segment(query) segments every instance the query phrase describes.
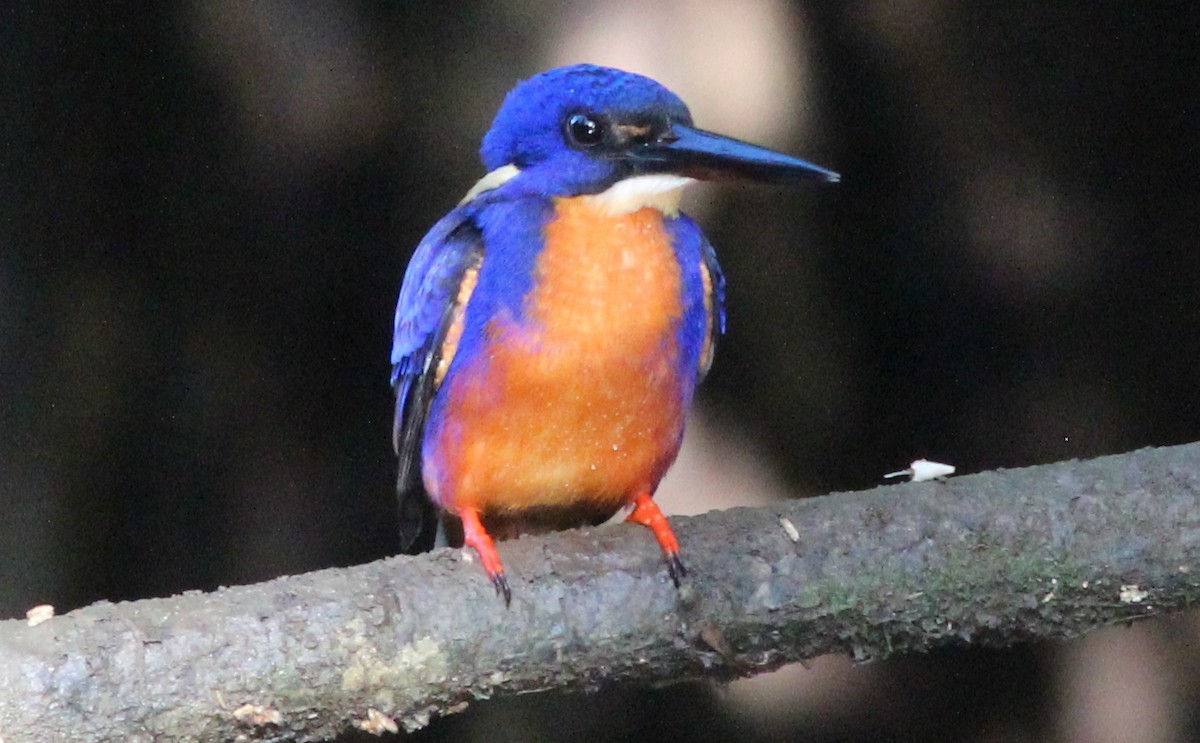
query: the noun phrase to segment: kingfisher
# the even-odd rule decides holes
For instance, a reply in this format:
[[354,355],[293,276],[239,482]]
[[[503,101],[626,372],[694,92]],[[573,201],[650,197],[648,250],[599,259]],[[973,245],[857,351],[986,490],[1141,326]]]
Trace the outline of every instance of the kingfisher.
[[710,367],[717,338],[724,330],[724,280],[714,250],[696,223],[679,211],[682,190],[695,180],[838,181],[838,174],[799,159],[694,127],[688,107],[674,93],[647,77],[611,68],[584,64],[553,69],[521,82],[506,97],[481,145],[485,174],[419,244],[405,273],[395,314],[391,359],[402,547],[409,552],[451,543],[473,548],[497,593],[509,604],[512,594],[495,539],[602,523],[627,508],[626,520],[650,527],[663,551],[669,576],[678,588],[685,573],[677,537],[652,495],[678,453],[696,388]]

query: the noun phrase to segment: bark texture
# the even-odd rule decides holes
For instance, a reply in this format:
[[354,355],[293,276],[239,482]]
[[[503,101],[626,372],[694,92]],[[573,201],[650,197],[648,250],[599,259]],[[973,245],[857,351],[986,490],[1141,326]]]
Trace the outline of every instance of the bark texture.
[[374,731],[421,728],[433,716],[458,712],[474,699],[554,688],[593,688],[601,684],[747,675],[826,653],[847,653],[862,661],[949,645],[1003,645],[1076,636],[1094,629],[1191,606],[1200,595],[1200,443],[917,484],[908,484],[673,520],[691,576],[680,592],[671,585],[654,538],[640,526],[608,526],[501,544],[514,594],[508,610],[470,556],[456,549],[273,580],[262,584],[118,604],[100,603],[30,627],[23,619],[0,622],[0,741],[129,741],[324,740],[353,724]]

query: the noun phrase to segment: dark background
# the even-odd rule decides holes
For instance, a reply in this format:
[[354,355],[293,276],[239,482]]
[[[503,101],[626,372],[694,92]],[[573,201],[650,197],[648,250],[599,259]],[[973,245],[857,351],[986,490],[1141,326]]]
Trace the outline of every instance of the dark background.
[[[1199,190],[1200,15],[1190,3],[829,2],[351,3],[321,7],[194,0],[177,4],[11,4],[0,16],[0,617],[48,601],[63,611],[95,601],[155,596],[376,559],[396,549],[387,354],[395,295],[409,254],[425,230],[482,174],[474,150],[501,98],[515,81],[563,61],[614,62],[654,76],[682,94],[728,95],[763,80],[724,74],[758,38],[799,97],[782,96],[765,131],[772,144],[842,172],[843,185],[795,189],[738,186],[703,190],[693,202],[729,274],[730,329],[700,403],[706,428],[756,452],[796,496],[865,487],[922,455],[972,472],[1200,439],[1200,203]],[[943,654],[852,669],[834,659],[754,687],[693,685],[480,704],[419,734],[418,739],[730,740],[1123,740],[1121,721],[1138,720],[1139,740],[1200,739],[1189,697],[1195,687],[1197,623],[1188,617],[1061,647]],[[739,37],[734,19],[784,19]],[[738,493],[709,493],[713,506],[740,502]],[[694,104],[699,125],[719,128]]]

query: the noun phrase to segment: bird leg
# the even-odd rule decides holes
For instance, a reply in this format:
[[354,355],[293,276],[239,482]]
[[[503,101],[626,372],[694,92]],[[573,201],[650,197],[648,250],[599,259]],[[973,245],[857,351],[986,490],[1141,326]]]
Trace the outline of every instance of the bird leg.
[[677,588],[681,585],[681,580],[686,574],[686,570],[679,556],[679,543],[666,517],[654,502],[650,493],[642,493],[634,498],[635,507],[627,517],[626,521],[640,524],[651,529],[658,541],[664,553],[667,562],[669,575]]
[[503,596],[507,607],[511,602],[511,592],[502,562],[492,538],[485,529],[476,510],[463,508],[458,514],[462,522],[465,545],[473,548],[478,554],[484,569],[498,594]]

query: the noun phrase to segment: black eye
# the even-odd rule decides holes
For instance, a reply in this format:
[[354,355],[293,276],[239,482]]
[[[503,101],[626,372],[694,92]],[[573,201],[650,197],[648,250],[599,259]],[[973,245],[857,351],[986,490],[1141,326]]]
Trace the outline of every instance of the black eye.
[[579,146],[590,148],[599,144],[605,139],[605,128],[602,122],[591,115],[583,113],[575,113],[567,118],[566,125],[567,134],[571,142]]

